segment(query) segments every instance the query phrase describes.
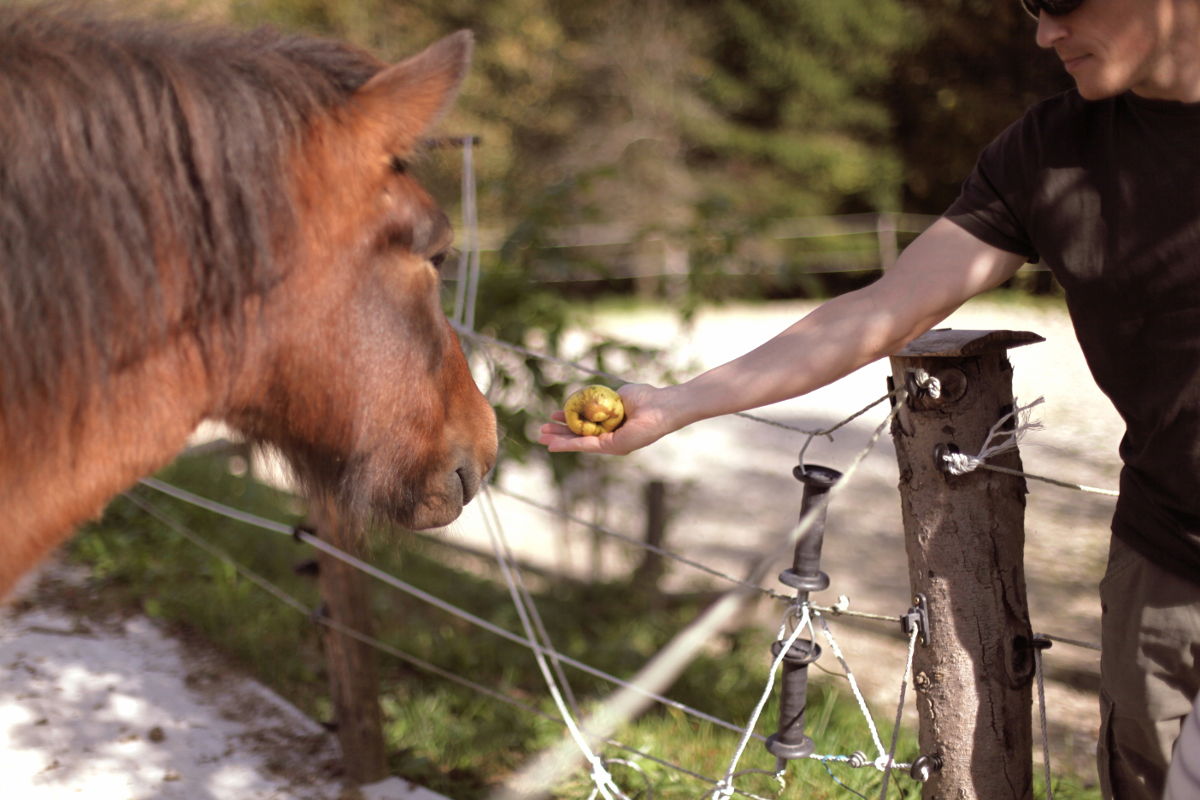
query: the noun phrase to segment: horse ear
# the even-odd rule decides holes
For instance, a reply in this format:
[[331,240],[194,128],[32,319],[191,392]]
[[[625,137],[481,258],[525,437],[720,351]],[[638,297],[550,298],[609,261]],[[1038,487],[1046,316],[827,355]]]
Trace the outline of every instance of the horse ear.
[[350,104],[354,116],[379,142],[380,147],[389,155],[403,155],[411,151],[426,130],[436,123],[451,105],[468,68],[473,47],[473,34],[467,30],[461,30],[436,42],[420,53],[377,73],[352,96]]

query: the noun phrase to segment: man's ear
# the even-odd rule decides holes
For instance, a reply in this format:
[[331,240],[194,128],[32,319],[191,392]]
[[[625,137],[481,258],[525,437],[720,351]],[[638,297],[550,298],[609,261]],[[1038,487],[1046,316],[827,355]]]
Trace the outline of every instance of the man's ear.
[[462,30],[438,41],[417,55],[382,70],[361,87],[350,99],[348,109],[353,124],[381,153],[401,156],[411,152],[428,129],[433,126],[450,107],[467,72],[473,48],[473,36],[470,31]]

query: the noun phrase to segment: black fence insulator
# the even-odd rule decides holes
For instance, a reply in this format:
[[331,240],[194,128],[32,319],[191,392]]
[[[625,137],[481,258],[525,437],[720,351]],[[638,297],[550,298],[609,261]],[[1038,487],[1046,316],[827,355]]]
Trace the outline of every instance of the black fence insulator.
[[[815,751],[814,741],[805,734],[805,722],[807,699],[808,665],[819,658],[821,651],[820,646],[808,639],[798,639],[792,644],[783,660],[781,683],[779,731],[767,738],[766,745],[767,750],[778,758],[789,759],[806,758]],[[785,643],[776,641],[772,646],[772,654],[777,657]]]
[[842,473],[833,469],[815,465],[799,465],[792,472],[803,485],[800,519],[804,519],[810,514],[818,515],[813,524],[795,544],[793,567],[780,574],[779,579],[782,583],[798,590],[798,600],[806,601],[810,592],[827,589],[830,582],[829,576],[820,570],[820,560],[824,534],[827,506],[821,499],[841,477]]
[[[780,574],[779,581],[797,590],[796,605],[806,603],[810,592],[827,589],[830,577],[819,569],[826,515],[826,504],[821,499],[843,475],[839,471],[814,465],[800,465],[792,473],[803,485],[800,519],[816,514],[812,524],[796,543],[792,568]],[[805,734],[805,718],[807,702],[808,665],[817,660],[821,652],[820,647],[811,640],[800,638],[793,642],[784,656],[780,686],[780,718],[778,731],[767,739],[766,748],[778,758],[788,759],[806,758],[815,751],[814,741]],[[772,647],[773,656],[778,657],[787,642],[777,640]]]

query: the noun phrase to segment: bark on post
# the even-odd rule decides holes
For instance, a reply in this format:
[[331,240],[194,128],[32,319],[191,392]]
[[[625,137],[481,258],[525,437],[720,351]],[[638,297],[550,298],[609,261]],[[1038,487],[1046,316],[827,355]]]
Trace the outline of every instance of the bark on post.
[[[357,784],[373,783],[388,776],[379,695],[379,679],[375,652],[371,647],[328,626],[322,626],[322,640],[334,709],[335,721],[346,777]],[[322,604],[321,612],[330,619],[360,633],[370,635],[372,630],[369,599],[364,574],[318,549],[318,583]],[[357,555],[359,549],[353,536],[340,522],[334,505],[330,501],[314,498],[311,502],[311,517],[318,537],[339,549]]]
[[[1008,348],[1043,340],[1028,332],[939,330],[920,337],[891,359],[894,383],[910,387],[909,401],[892,425],[900,471],[900,489],[910,581],[914,596],[924,595],[930,623],[914,660],[914,684],[917,690],[921,753],[939,765],[923,788],[924,800],[1024,800],[1032,797],[1031,685],[1034,672],[1023,566],[1025,483],[1022,478],[980,469],[960,477],[948,474],[934,455],[949,447],[974,456],[982,447],[990,428],[1014,407]],[[940,395],[936,398],[915,386],[919,369],[939,380]],[[1020,470],[1020,456],[1015,450],[993,458],[997,465]]]

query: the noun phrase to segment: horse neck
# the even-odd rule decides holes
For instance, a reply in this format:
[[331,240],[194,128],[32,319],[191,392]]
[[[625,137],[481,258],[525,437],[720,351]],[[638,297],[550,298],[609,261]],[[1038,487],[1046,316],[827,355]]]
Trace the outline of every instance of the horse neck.
[[80,523],[99,516],[110,498],[132,485],[139,478],[165,465],[186,445],[187,436],[209,411],[212,379],[197,355],[166,347],[157,354],[108,377],[102,395],[83,405],[79,414],[66,414],[49,426],[48,433],[35,441],[4,429],[0,419],[0,443],[7,456],[0,461],[0,600],[8,593],[15,581],[70,535]]

